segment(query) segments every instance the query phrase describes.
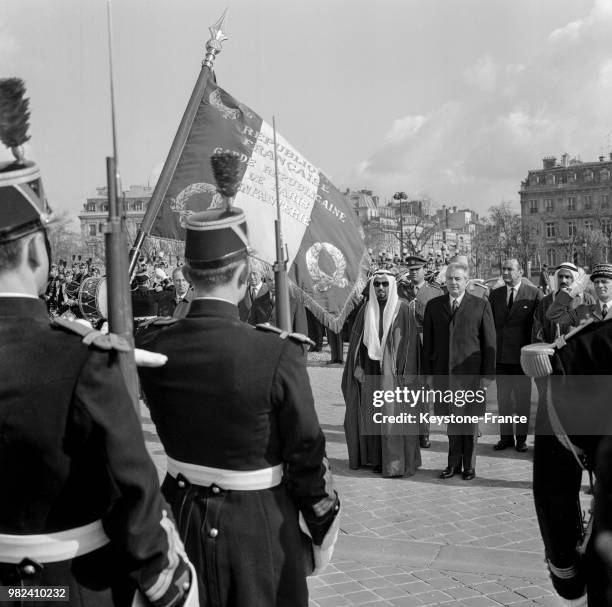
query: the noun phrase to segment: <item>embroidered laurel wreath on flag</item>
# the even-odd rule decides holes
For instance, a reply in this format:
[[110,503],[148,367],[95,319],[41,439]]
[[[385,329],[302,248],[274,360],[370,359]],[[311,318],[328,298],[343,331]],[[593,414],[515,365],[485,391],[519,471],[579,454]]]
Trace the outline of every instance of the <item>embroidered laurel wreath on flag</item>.
[[[184,221],[188,214],[224,205],[223,196],[227,197],[231,192],[218,193],[210,162],[211,156],[224,152],[235,156],[238,188],[232,203],[244,210],[248,224],[250,243],[256,257],[272,265],[275,259],[274,221],[276,217],[276,204],[273,137],[272,127],[254,112],[209,80],[186,143],[151,232],[152,237],[173,240],[185,240]],[[349,202],[323,174],[277,133],[278,171],[283,238],[288,248],[288,265],[293,295],[303,302],[325,325],[338,332],[365,285],[366,250],[358,219]]]

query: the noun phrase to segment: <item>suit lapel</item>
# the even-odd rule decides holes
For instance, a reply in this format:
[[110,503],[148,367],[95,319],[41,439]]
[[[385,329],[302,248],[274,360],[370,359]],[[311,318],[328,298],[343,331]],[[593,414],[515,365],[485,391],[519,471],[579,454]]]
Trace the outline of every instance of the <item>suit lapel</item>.
[[[465,291],[462,299],[459,305],[453,318],[453,322],[459,315],[463,314],[463,311],[468,307],[469,303],[469,299],[470,295]],[[449,305],[449,310],[450,308],[450,303]]]
[[507,316],[509,311],[507,305],[507,288],[505,285],[503,286],[494,291],[496,298],[497,296],[499,308],[503,310]]
[[[508,316],[512,315],[513,311],[516,311],[518,308],[517,304],[525,290],[522,281],[519,285],[518,289],[516,291],[512,308],[508,309]],[[506,288],[506,295],[507,293],[507,286]]]

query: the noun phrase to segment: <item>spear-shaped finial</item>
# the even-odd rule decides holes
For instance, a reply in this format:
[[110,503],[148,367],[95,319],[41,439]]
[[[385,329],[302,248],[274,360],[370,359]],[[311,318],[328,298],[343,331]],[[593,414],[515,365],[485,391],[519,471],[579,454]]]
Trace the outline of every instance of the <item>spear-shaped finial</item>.
[[202,65],[212,69],[216,55],[222,51],[222,43],[228,39],[224,28],[228,10],[227,7],[219,20],[213,25],[209,27],[211,38],[206,45],[206,49],[207,53]]

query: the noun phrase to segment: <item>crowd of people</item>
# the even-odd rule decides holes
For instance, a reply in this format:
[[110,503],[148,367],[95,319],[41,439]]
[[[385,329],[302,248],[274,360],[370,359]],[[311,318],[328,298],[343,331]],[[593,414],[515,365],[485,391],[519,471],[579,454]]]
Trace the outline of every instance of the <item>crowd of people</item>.
[[[306,367],[308,322],[302,304],[290,296],[292,332],[277,330],[273,282],[268,268],[250,263],[247,221],[242,210],[232,206],[191,214],[186,221],[185,262],[171,269],[140,264],[131,287],[137,346],[156,355],[138,359],[141,385],[168,462],[161,488],[120,363],[133,352],[125,339],[70,320],[87,314],[81,302],[87,279],[102,279],[91,263],[52,265],[48,231],[53,220],[35,163],[25,160],[18,142],[11,145],[16,161],[0,164],[0,483],[0,587],[12,589],[23,606],[38,601],[40,588],[56,588],[71,605],[179,607],[189,605],[308,607],[307,576],[324,570],[339,532],[340,501],[334,485]],[[597,264],[588,279],[569,261],[558,266],[548,295],[523,279],[519,261],[509,258],[502,263],[502,285],[489,292],[470,280],[467,260],[458,257],[427,275],[428,260],[411,256],[400,274],[388,266],[373,268],[362,302],[349,322],[349,347],[341,385],[346,404],[345,428],[350,468],[368,466],[385,477],[412,476],[421,464],[420,449],[431,447],[427,417],[405,421],[398,394],[432,392],[453,397],[434,400],[434,413],[447,418],[448,460],[439,478],[475,479],[479,419],[486,411],[486,389],[496,381],[501,435],[493,449],[528,451],[531,384],[521,350],[533,342],[549,342],[556,374],[572,377],[592,372],[608,377],[612,358],[612,324],[607,322],[612,301],[612,264]],[[553,586],[572,605],[606,605],[606,575],[612,571],[612,478],[608,458],[612,445],[602,416],[602,434],[574,436],[555,407],[569,399],[572,406],[581,395],[574,384],[538,380],[539,401],[534,452],[534,498]],[[592,531],[583,532],[578,496],[583,470],[596,473],[598,499]],[[605,414],[609,391],[593,396]],[[10,99],[19,101],[19,83],[12,80]],[[337,363],[343,346],[339,337],[331,362]],[[418,412],[428,413],[429,402],[420,401]]]
[[[499,439],[492,449],[499,451],[511,448],[525,454],[531,415],[532,376],[536,378],[538,397],[534,452],[534,499],[553,585],[562,597],[583,605],[595,605],[605,605],[604,568],[590,549],[576,549],[591,532],[584,529],[579,499],[582,471],[594,472],[602,436],[612,429],[612,417],[600,398],[608,398],[604,382],[582,384],[582,393],[565,377],[582,376],[588,373],[610,375],[611,325],[606,322],[612,302],[612,264],[598,263],[589,275],[569,261],[558,266],[541,289],[524,279],[519,260],[509,258],[502,263],[501,287],[469,293],[469,270],[466,259],[453,259],[444,270],[444,280],[425,281],[426,260],[414,256],[407,261],[408,272],[398,274],[394,269],[376,268],[352,330],[342,384],[346,407],[344,426],[351,468],[368,467],[386,477],[413,476],[421,463],[420,448],[429,448],[430,442],[420,414],[428,412],[429,402],[422,400],[416,406],[394,398],[376,400],[381,393],[400,395],[405,388],[434,395],[434,413],[445,418],[448,441],[447,466],[439,473],[442,480],[461,474],[466,482],[475,479],[479,424],[487,408],[486,390],[495,381],[499,423]],[[522,349],[534,343],[551,344],[546,356],[555,354],[554,371],[566,380],[562,383],[532,373],[522,357]],[[559,422],[564,406],[573,410],[571,419],[590,417],[589,436],[579,436],[575,424]],[[440,398],[449,391],[454,394],[483,394],[483,398],[467,402]],[[590,404],[577,414],[576,409],[588,394]],[[600,474],[608,469],[609,462],[600,456]],[[418,412],[414,418],[405,417],[405,411]]]

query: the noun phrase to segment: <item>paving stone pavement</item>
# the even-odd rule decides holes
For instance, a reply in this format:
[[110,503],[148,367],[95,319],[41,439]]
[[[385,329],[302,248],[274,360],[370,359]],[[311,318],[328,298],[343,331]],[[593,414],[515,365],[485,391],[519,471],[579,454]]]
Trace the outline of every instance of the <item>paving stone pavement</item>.
[[[368,469],[349,470],[343,428],[344,405],[340,388],[342,365],[325,365],[330,350],[321,353],[310,353],[309,370],[318,415],[327,438],[327,450],[342,503],[341,533],[332,562],[324,574],[309,579],[311,607],[358,605],[378,606],[465,605],[470,607],[543,605],[552,607],[561,604],[553,591],[546,571],[531,491],[532,448],[524,455],[510,449],[497,453],[492,447],[498,439],[495,428],[482,428],[484,436],[479,440],[475,481],[466,482],[459,477],[441,481],[437,475],[446,464],[447,438],[442,430],[432,433],[432,449],[422,450],[422,466],[412,478],[383,479]],[[143,428],[147,445],[162,477],[165,472],[165,456],[146,409],[142,406]]]

